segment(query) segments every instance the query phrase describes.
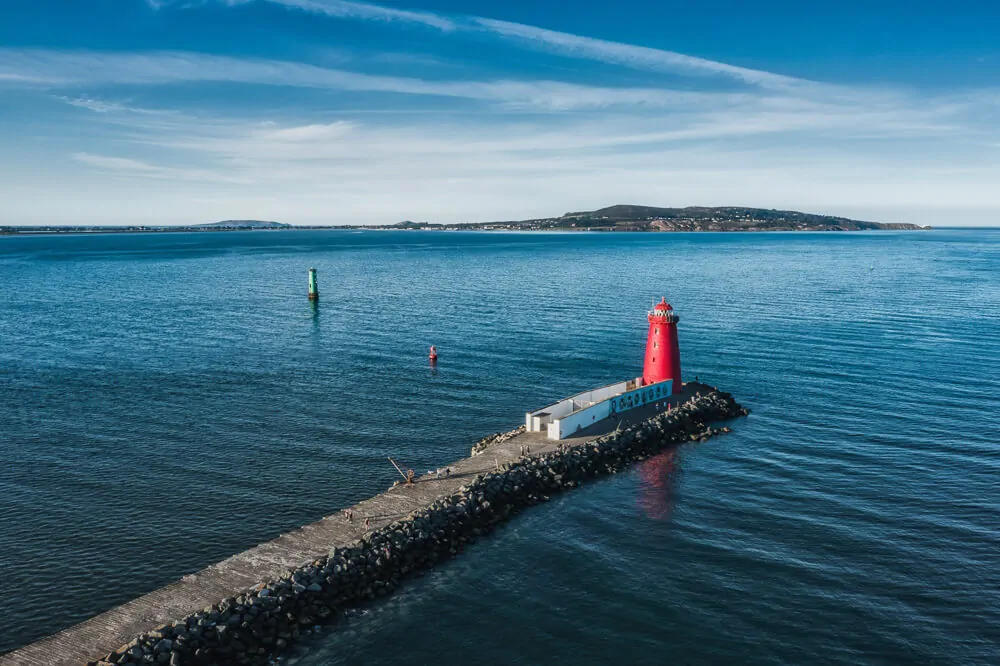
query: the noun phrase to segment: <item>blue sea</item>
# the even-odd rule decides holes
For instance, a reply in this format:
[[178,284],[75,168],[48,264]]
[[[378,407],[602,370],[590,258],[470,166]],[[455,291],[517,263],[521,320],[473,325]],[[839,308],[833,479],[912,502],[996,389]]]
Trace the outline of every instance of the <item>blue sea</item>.
[[[309,638],[284,662],[310,666],[342,664],[997,664],[1000,653],[1000,231],[945,229],[927,232],[659,234],[301,231],[0,237],[0,652],[25,644],[382,490],[395,479],[387,454],[423,471],[465,456],[476,438],[521,424],[524,412],[571,393],[639,374],[650,303],[665,295],[678,313],[684,374],[732,392],[754,412],[725,437],[680,448],[535,508],[381,603]],[[315,306],[305,298],[308,268],[317,267],[322,300]],[[441,352],[436,370],[426,360],[431,343]]]

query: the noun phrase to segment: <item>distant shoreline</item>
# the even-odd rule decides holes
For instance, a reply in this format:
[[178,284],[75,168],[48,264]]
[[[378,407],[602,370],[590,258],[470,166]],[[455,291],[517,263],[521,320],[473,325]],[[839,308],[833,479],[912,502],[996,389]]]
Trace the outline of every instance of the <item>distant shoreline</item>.
[[[506,233],[620,234],[703,233],[709,234],[730,233],[812,233],[874,231],[928,231],[937,229],[930,226],[868,229],[700,229],[671,231],[641,230],[565,229],[550,228],[544,229],[490,229],[439,227],[409,229],[389,226],[292,226],[280,229],[232,228],[220,229],[210,229],[182,227],[147,228],[111,227],[89,228],[68,227],[60,229],[53,228],[11,227],[0,229],[0,236],[100,235],[113,234],[207,233],[246,232],[275,233],[305,231],[370,231],[375,232],[390,231],[426,232]],[[946,227],[950,229],[1000,229],[996,227]]]
[[[891,227],[875,229],[737,229],[719,230],[703,229],[668,231],[578,229],[487,229],[442,227],[411,229],[381,226],[293,226],[282,229],[255,229],[251,228],[199,229],[188,227],[171,227],[151,229],[142,229],[123,227],[108,227],[88,229],[69,227],[62,229],[41,229],[28,227],[0,229],[0,236],[102,235],[115,234],[207,233],[245,232],[273,233],[307,231],[369,231],[374,232],[391,231],[426,232],[504,233],[616,234],[650,234],[695,233],[717,234],[730,233],[813,233],[901,231],[928,231],[936,229],[930,226],[915,228],[906,227],[900,228]],[[957,229],[965,228],[976,229],[1000,229],[1000,227],[946,227]]]
[[453,223],[446,224],[427,222],[405,221],[393,224],[371,225],[293,225],[272,221],[246,219],[228,220],[206,224],[170,226],[127,225],[119,226],[79,225],[57,226],[50,225],[0,226],[0,234],[102,233],[125,232],[145,233],[226,231],[327,230],[424,230],[447,231],[486,231],[647,232],[712,232],[926,230],[932,227],[906,223],[884,223],[794,211],[743,207],[701,207],[669,208],[619,204],[593,211],[569,212],[557,217],[501,221]]

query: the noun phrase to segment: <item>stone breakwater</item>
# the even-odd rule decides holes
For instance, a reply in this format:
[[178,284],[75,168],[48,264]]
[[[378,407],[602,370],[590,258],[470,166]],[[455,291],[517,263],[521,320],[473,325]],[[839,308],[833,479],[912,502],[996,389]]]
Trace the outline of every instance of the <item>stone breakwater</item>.
[[[390,594],[410,575],[456,556],[462,549],[520,511],[593,478],[618,471],[634,461],[643,460],[665,448],[685,442],[702,441],[730,429],[713,427],[709,423],[748,414],[729,394],[713,391],[695,396],[681,406],[633,426],[573,446],[564,444],[556,450],[498,465],[495,471],[479,474],[450,495],[370,533],[352,545],[340,548],[278,579],[254,587],[193,614],[143,634],[89,666],[116,664],[167,664],[171,666],[249,664],[266,664],[313,626],[334,621],[346,609]],[[505,437],[509,432],[490,437]]]
[[510,431],[497,433],[487,436],[475,443],[471,449],[471,455],[476,456],[481,454],[492,447],[511,440],[525,432],[525,426],[522,425]]

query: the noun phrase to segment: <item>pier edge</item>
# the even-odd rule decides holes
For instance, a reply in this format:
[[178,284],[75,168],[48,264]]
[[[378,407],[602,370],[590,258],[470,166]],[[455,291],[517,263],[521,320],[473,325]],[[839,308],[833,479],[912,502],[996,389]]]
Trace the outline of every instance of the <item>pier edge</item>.
[[[549,495],[580,486],[584,481],[619,471],[631,463],[645,459],[666,448],[730,431],[709,424],[750,413],[726,393],[702,386],[705,392],[696,394],[677,407],[628,427],[575,444],[560,442],[555,450],[522,456],[475,477],[453,493],[369,533],[352,544],[335,548],[329,554],[278,578],[254,585],[209,607],[143,633],[99,659],[86,662],[89,666],[127,665],[157,663],[171,666],[247,664],[266,664],[301,637],[305,630],[336,620],[343,610],[390,594],[409,576],[455,556],[466,546],[526,508],[548,500]],[[481,440],[478,455],[488,459],[491,448],[512,439],[496,435]],[[0,666],[39,662],[19,661],[23,648],[0,657]]]

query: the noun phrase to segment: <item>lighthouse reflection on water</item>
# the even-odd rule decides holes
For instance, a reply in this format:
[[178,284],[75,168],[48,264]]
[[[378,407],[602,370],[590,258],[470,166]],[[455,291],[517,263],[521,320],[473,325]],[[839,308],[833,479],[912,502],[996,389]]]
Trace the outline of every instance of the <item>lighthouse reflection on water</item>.
[[673,510],[681,472],[679,452],[677,448],[673,448],[650,458],[642,463],[638,469],[640,479],[637,503],[647,518],[662,521],[669,520]]

